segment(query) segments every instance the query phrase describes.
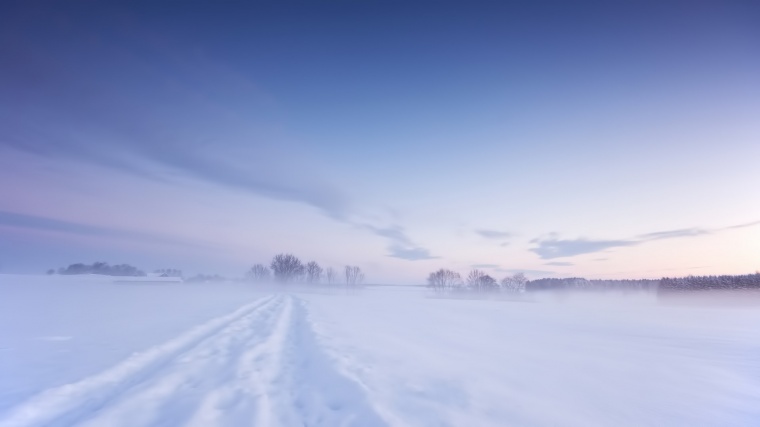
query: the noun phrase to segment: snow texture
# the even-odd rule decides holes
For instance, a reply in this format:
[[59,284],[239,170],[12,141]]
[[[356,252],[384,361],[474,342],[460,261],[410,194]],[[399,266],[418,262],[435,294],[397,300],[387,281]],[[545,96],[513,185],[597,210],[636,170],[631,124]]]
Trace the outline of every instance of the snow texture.
[[[126,288],[101,278],[31,278],[1,277],[0,359],[2,364],[0,427],[54,426],[368,426],[760,426],[760,312],[754,307],[735,308],[661,305],[651,298],[603,298],[554,301],[505,301],[426,298],[424,291],[382,286],[359,293],[254,290],[247,284],[147,284]],[[39,303],[44,291],[54,294],[60,304],[86,301],[67,322],[59,311]],[[87,328],[93,315],[113,312],[115,317],[102,319],[103,328]],[[76,355],[59,362],[59,355],[66,350]],[[117,351],[110,351],[111,343],[121,343]],[[90,344],[85,348],[76,347],[81,340]],[[142,339],[126,339],[136,332]]]

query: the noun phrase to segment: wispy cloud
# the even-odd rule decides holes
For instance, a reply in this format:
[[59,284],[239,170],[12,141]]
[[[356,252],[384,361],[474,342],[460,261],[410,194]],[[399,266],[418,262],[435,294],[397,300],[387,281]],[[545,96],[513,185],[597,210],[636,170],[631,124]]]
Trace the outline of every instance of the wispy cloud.
[[171,237],[114,228],[96,226],[63,220],[20,213],[5,211],[0,211],[0,226],[15,229],[22,229],[94,237],[112,238],[148,242],[182,245],[188,245],[189,242],[171,238]]
[[547,276],[556,274],[556,272],[548,270],[523,269],[497,269],[497,271],[513,274],[522,273],[526,275],[526,276],[535,277]]
[[686,228],[688,229],[683,229],[666,231],[649,233],[638,236],[638,239],[645,240],[656,240],[677,238],[684,237],[689,237],[703,235],[712,233],[713,232],[708,230],[697,228]]
[[513,236],[513,233],[503,231],[487,229],[479,229],[474,232],[484,238],[490,239],[501,240],[509,238]]
[[[63,158],[89,163],[153,180],[166,181],[176,180],[177,175],[189,177],[221,186],[245,191],[256,196],[282,201],[300,203],[316,208],[329,217],[344,222],[351,213],[351,203],[347,195],[338,189],[310,176],[309,172],[292,165],[282,158],[282,154],[272,155],[266,151],[248,147],[245,154],[233,154],[235,150],[221,143],[216,149],[229,153],[227,157],[208,152],[207,148],[156,140],[153,135],[143,134],[134,139],[140,141],[105,147],[96,144],[92,147],[79,141],[35,139],[34,135],[22,135],[15,139],[0,138],[0,146],[43,156]],[[241,158],[257,159],[254,165],[246,164]]]
[[754,221],[752,222],[746,223],[727,227],[723,228],[726,230],[730,229],[734,229],[750,227],[758,225],[760,225],[760,221]]
[[0,226],[28,229],[42,231],[60,232],[74,234],[96,236],[120,236],[129,234],[112,229],[83,224],[50,218],[7,211],[0,211]]
[[569,262],[553,261],[555,262],[550,262],[544,263],[544,265],[557,266],[572,266],[576,264]]
[[500,265],[496,264],[473,264],[469,267],[476,269],[495,269],[500,267]]
[[394,245],[390,245],[388,249],[389,252],[389,256],[393,257],[407,260],[412,261],[434,259],[440,258],[436,256],[432,256],[428,250],[424,248],[418,247],[413,247],[411,248],[398,246]]
[[[16,99],[25,99],[11,113],[0,116],[0,146],[38,155],[84,162],[153,179],[171,181],[180,175],[247,192],[251,195],[310,206],[339,221],[345,221],[351,213],[350,197],[320,177],[320,168],[314,158],[279,129],[268,98],[245,76],[182,46],[174,46],[159,35],[127,29],[117,25],[100,35],[109,43],[85,43],[89,36],[83,29],[74,27],[66,33],[98,61],[79,63],[73,73],[69,57],[52,48],[23,38],[13,51],[19,61],[10,61],[8,88]],[[140,84],[128,86],[103,83],[122,79],[127,74],[139,76]],[[138,57],[133,54],[137,49],[145,54]],[[43,116],[46,126],[38,126]]]
[[637,245],[639,242],[627,240],[599,240],[577,239],[560,239],[556,237],[551,237],[543,239],[537,239],[532,242],[538,245],[530,250],[543,259],[550,259],[575,256],[583,254],[597,252],[616,247],[620,247]]
[[398,225],[392,225],[388,227],[379,227],[367,224],[359,224],[358,226],[368,230],[379,236],[383,237],[389,240],[388,252],[388,256],[413,261],[414,261],[440,258],[439,257],[431,255],[430,251],[413,243],[410,238],[406,235],[404,228]]
[[[278,200],[302,203],[317,208],[331,218],[344,222],[350,214],[350,204],[347,196],[337,189],[320,183],[312,182],[299,171],[283,166],[283,170],[275,171],[268,167],[244,168],[235,162],[195,155],[191,153],[176,153],[156,150],[150,153],[151,158],[194,177],[228,187],[241,189],[262,197]],[[272,159],[277,165],[280,161]]]
[[652,241],[670,239],[693,237],[714,234],[733,229],[742,228],[760,225],[760,221],[712,229],[694,227],[690,228],[655,232],[643,234],[630,239],[608,240],[594,240],[582,238],[574,239],[560,239],[555,232],[546,237],[534,239],[530,242],[537,245],[530,250],[543,259],[550,259],[575,256],[585,254],[598,252],[617,247],[627,247],[639,245]]

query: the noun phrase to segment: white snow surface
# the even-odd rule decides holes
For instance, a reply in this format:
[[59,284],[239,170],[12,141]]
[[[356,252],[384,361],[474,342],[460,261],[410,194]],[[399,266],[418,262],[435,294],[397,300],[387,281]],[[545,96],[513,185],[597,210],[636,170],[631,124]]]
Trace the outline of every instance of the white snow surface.
[[0,427],[51,426],[643,426],[760,426],[760,310],[754,307],[673,306],[649,297],[606,297],[510,301],[430,298],[421,288],[375,287],[354,293],[263,288],[243,283],[200,284],[120,282],[97,276],[0,276]]

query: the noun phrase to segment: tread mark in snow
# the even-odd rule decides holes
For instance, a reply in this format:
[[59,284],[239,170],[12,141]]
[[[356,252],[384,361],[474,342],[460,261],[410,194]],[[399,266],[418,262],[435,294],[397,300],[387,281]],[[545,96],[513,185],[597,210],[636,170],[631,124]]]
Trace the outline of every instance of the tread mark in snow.
[[229,314],[211,320],[164,343],[140,353],[137,353],[111,368],[93,376],[85,378],[77,382],[57,387],[44,391],[9,411],[0,421],[0,427],[55,426],[68,426],[76,424],[93,413],[107,407],[135,386],[160,374],[163,368],[204,341],[213,338],[217,333],[236,321],[258,311],[277,301],[276,297],[267,297],[253,302]]
[[102,373],[71,384],[46,391],[15,408],[0,423],[0,427],[63,426],[130,426],[185,425],[191,427],[254,425],[259,426],[383,426],[387,424],[373,409],[360,387],[339,372],[317,343],[303,303],[294,296],[279,295],[254,302],[228,315],[215,319],[169,341],[131,358]]

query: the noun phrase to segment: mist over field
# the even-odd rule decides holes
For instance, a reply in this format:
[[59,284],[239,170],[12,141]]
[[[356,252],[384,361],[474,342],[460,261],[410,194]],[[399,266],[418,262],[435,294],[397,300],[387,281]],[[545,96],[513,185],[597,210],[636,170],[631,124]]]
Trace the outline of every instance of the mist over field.
[[454,425],[587,426],[591,425],[752,426],[760,419],[760,383],[755,356],[760,349],[759,306],[663,301],[652,291],[626,292],[551,291],[513,297],[461,295],[443,298],[426,287],[370,286],[353,290],[342,287],[270,284],[243,282],[186,283],[145,278],[122,279],[104,276],[0,276],[0,426],[274,425]]
[[697,427],[760,426],[760,66],[760,1],[442,1],[310,0],[222,2],[4,0],[0,2],[0,427],[285,427],[324,426]]

